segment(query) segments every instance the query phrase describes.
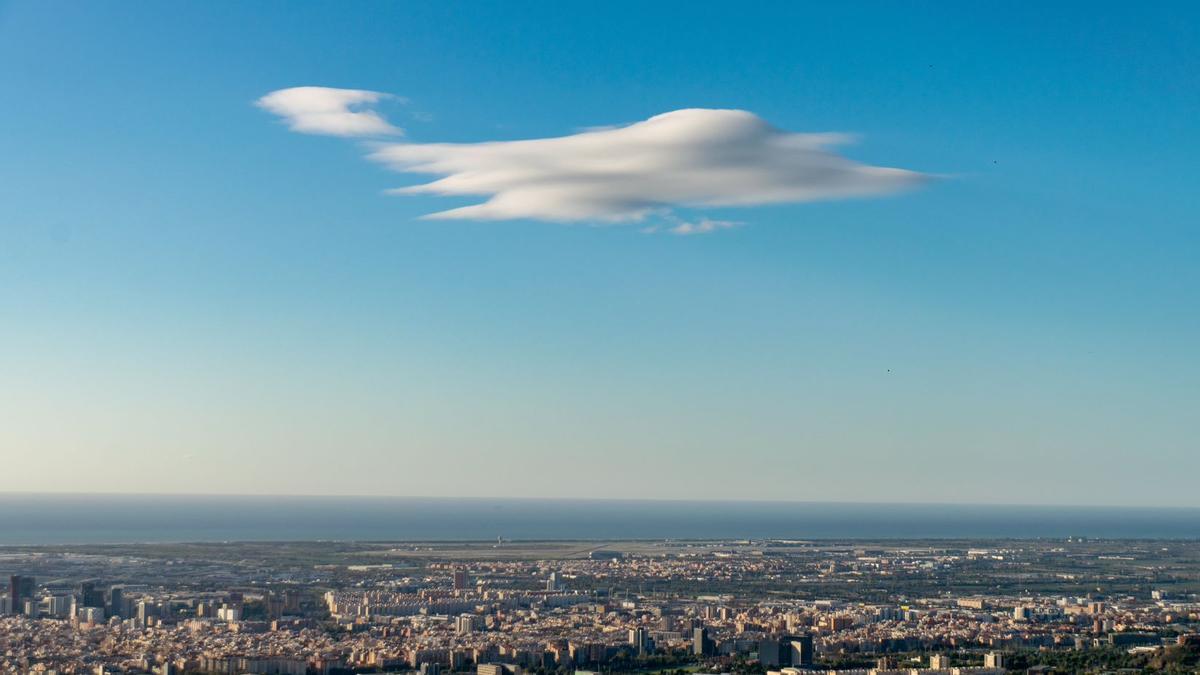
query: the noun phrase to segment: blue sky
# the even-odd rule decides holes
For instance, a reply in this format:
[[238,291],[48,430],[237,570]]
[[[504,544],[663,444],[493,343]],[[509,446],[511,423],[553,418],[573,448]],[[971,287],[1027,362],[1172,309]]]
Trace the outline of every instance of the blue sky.
[[[1194,165],[1200,153],[1200,12],[1194,4],[830,3],[125,3],[0,2],[0,438],[8,486],[23,490],[703,498],[1197,505],[1200,378],[1200,236]],[[612,224],[419,218],[487,198],[384,195],[384,190],[430,181],[367,161],[363,140],[299,134],[253,103],[271,91],[309,85],[385,92],[399,97],[375,105],[413,144],[549,138],[693,107],[746,109],[786,132],[850,132],[859,140],[836,151],[861,164],[901,168],[941,177],[908,192],[868,198],[736,207],[676,206],[671,218],[743,223],[696,237],[643,232],[648,222]]]

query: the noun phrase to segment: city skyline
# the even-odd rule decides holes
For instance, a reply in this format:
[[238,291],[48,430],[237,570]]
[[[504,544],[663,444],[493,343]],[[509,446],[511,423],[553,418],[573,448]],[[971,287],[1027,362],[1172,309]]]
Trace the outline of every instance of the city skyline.
[[1002,675],[1007,672],[1190,672],[1200,661],[1196,540],[1087,541],[1078,539],[856,540],[708,540],[510,542],[499,548],[486,542],[217,542],[187,546],[143,543],[61,548],[12,550],[1,563],[20,570],[0,592],[0,634],[8,640],[0,667],[31,672],[212,673],[249,672],[267,675],[349,675],[362,672],[469,673],[476,675],[536,675],[657,670],[748,675]]
[[0,110],[0,438],[7,492],[246,494],[1163,506],[1197,507],[1200,320],[1200,235],[1192,165],[1200,149],[1200,46],[1196,4],[921,5],[693,5],[515,6],[508,2],[105,5],[0,1],[0,87],[9,94]]

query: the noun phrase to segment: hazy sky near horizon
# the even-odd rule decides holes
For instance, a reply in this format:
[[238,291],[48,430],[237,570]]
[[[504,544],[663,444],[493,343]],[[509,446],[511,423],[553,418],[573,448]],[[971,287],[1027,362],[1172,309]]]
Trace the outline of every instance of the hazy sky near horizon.
[[[1200,6],[1195,3],[556,3],[0,2],[0,464],[6,490],[1012,502],[1200,506],[1200,218],[1195,165],[1200,152]],[[690,108],[749,110],[719,128],[756,145],[743,172],[689,123],[669,130],[686,148],[651,152],[634,123]],[[255,104],[270,93],[305,85],[381,93],[343,109]],[[930,179],[893,187],[820,172],[831,167],[896,167]],[[448,174],[480,194],[388,194]],[[684,186],[652,168],[675,163],[692,173]],[[850,134],[834,145],[796,149],[819,133]],[[430,176],[402,172],[418,157],[445,170]],[[455,220],[421,217],[486,202]],[[515,146],[501,142],[581,135],[583,139]],[[619,180],[587,171],[614,159]],[[448,150],[437,143],[495,143]]]

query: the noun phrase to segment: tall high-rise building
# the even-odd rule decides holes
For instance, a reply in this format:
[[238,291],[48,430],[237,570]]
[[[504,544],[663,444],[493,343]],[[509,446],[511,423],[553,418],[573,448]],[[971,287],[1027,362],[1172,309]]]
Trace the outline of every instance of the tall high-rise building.
[[124,595],[122,586],[112,586],[109,591],[109,609],[108,616],[124,617],[126,613]]
[[70,616],[71,596],[52,596],[45,601],[46,610],[49,615],[56,618],[65,618]]
[[466,634],[474,632],[478,625],[478,620],[474,615],[468,614],[462,614],[456,619],[455,624],[456,632],[462,634]]
[[276,593],[268,593],[265,601],[268,617],[275,619],[281,618],[285,610],[285,599]]
[[557,572],[551,572],[546,583],[546,591],[556,591],[561,589],[561,586],[559,576]]
[[988,652],[984,658],[984,667],[991,668],[1004,668],[1004,661],[1003,654],[996,652]]
[[148,626],[152,622],[155,612],[154,606],[147,600],[144,599],[138,602],[136,610],[136,617],[138,625],[144,627]]
[[715,644],[713,640],[709,638],[706,628],[702,627],[693,628],[692,649],[694,655],[701,656],[712,656],[715,652]]
[[102,590],[97,588],[97,584],[93,581],[85,581],[80,584],[79,590],[80,600],[80,606],[90,608],[105,608],[105,603],[104,594]]
[[785,654],[784,646],[779,639],[768,638],[759,641],[758,646],[758,659],[760,664],[765,668],[769,669],[786,665],[790,665],[790,644]]
[[83,607],[79,609],[78,616],[79,620],[90,625],[95,625],[101,623],[104,618],[104,609],[100,607]]
[[808,634],[798,636],[791,636],[784,639],[790,647],[790,665],[797,667],[802,667],[806,668],[813,665],[814,649],[812,636]]
[[934,654],[930,656],[930,668],[935,670],[940,669],[950,669],[950,660],[948,656],[939,654]]
[[12,575],[10,578],[9,591],[10,609],[11,613],[18,614],[23,612],[26,600],[32,599],[34,592],[35,581],[33,577],[18,575]]
[[453,573],[453,590],[465,590],[468,586],[468,574],[466,570],[460,569],[456,569]]
[[642,656],[648,654],[649,638],[648,632],[645,628],[637,627],[629,630],[628,635],[628,644],[633,647],[637,655]]

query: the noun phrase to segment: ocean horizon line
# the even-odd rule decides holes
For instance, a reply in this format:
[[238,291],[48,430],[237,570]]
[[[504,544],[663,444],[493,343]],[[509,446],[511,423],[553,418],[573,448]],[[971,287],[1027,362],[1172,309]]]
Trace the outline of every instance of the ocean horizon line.
[[334,496],[85,494],[77,493],[0,493],[0,544],[18,545],[150,542],[283,541],[407,541],[568,540],[889,539],[1036,539],[1076,537],[1124,539],[1200,539],[1200,509],[1183,507],[1131,507],[756,501],[527,499]]
[[396,501],[401,502],[534,503],[556,502],[586,504],[638,504],[657,505],[684,504],[794,506],[879,507],[888,506],[911,507],[970,507],[1005,509],[1125,510],[1167,510],[1200,512],[1200,505],[1162,504],[1116,504],[1086,503],[974,501],[841,500],[824,499],[734,498],[550,496],[533,495],[523,496],[482,496],[357,494],[332,493],[328,494],[216,492],[172,492],[40,491],[0,490],[0,498],[97,499],[115,499],[222,500],[235,499],[258,500]]

